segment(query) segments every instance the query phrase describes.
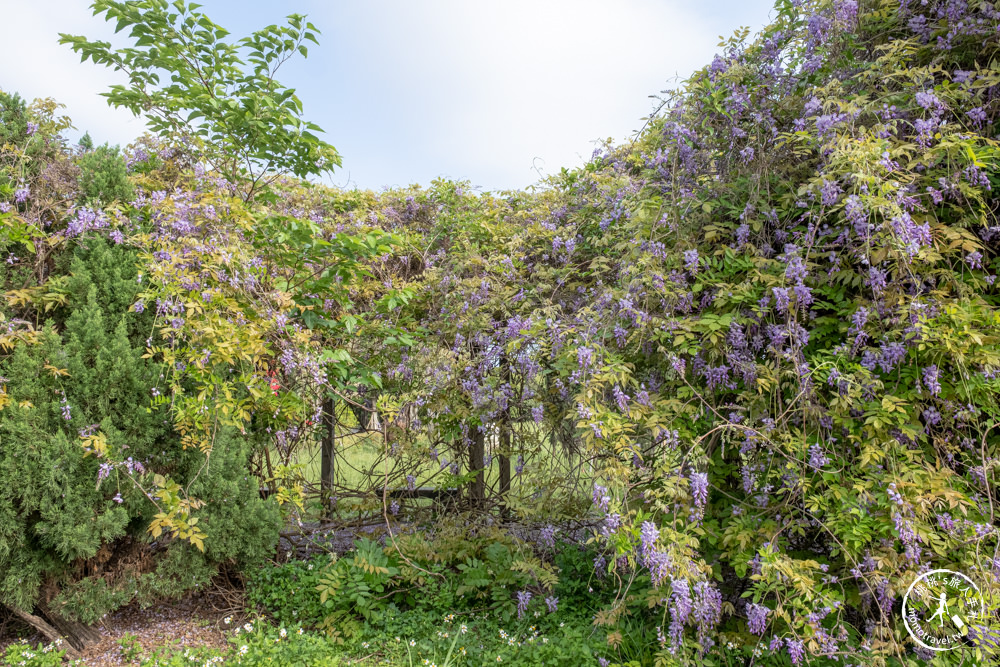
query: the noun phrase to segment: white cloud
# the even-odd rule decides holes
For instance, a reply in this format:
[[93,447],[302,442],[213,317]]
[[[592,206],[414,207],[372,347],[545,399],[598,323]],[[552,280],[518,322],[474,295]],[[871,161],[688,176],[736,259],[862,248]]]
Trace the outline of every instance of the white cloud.
[[[654,104],[647,98],[710,61],[720,34],[730,35],[743,22],[757,29],[765,23],[771,0],[420,0],[302,0],[285,2],[206,0],[204,11],[236,34],[279,20],[282,13],[307,12],[324,34],[306,62],[289,63],[279,76],[303,97],[307,117],[328,130],[328,140],[344,153],[345,165],[332,181],[370,187],[428,181],[439,175],[464,179],[491,189],[526,186],[538,178],[533,165],[551,173],[579,163],[593,151],[593,141],[607,137],[622,141],[638,128]],[[0,46],[0,56],[6,64],[0,86],[28,97],[52,96],[65,104],[79,131],[89,130],[96,140],[125,144],[144,130],[141,121],[123,111],[111,109],[99,94],[122,75],[80,60],[69,48],[58,44],[58,31],[109,39],[114,31],[98,17],[93,17],[82,0],[45,0],[33,3],[0,0],[9,30]]]
[[[720,32],[728,34],[740,26],[709,12],[729,3],[625,0],[514,0],[486,2],[371,0],[367,2],[325,5],[318,9],[317,23],[333,26],[335,44],[318,55],[330,69],[332,87],[341,83],[336,75],[354,71],[366,77],[363,89],[341,88],[349,106],[337,120],[351,129],[365,130],[364,118],[384,118],[380,132],[393,139],[382,143],[374,131],[365,144],[360,134],[350,133],[346,141],[334,140],[345,154],[345,165],[362,185],[373,185],[367,172],[386,174],[396,184],[406,183],[406,175],[389,167],[400,151],[412,154],[411,173],[423,182],[438,174],[468,179],[487,187],[522,187],[535,180],[534,164],[543,165],[548,172],[579,163],[593,151],[593,141],[609,137],[622,140],[639,128],[654,103],[647,97],[665,88],[674,76],[684,77],[711,60]],[[741,3],[732,20],[752,15],[758,28],[765,23],[770,2]],[[342,131],[334,124],[328,124],[334,138]],[[406,125],[406,135],[396,129]]]
[[68,133],[74,140],[88,130],[96,142],[126,144],[144,131],[144,123],[126,111],[112,109],[100,94],[114,83],[124,83],[124,75],[89,63],[82,64],[79,57],[69,47],[58,44],[58,33],[83,34],[91,38],[110,39],[114,31],[98,17],[93,17],[86,3],[79,0],[42,0],[38,2],[5,2],[0,3],[6,26],[4,37],[0,42],[0,61],[4,62],[4,70],[0,77],[0,88],[26,98],[51,97],[66,106],[65,113],[70,116],[77,131]]

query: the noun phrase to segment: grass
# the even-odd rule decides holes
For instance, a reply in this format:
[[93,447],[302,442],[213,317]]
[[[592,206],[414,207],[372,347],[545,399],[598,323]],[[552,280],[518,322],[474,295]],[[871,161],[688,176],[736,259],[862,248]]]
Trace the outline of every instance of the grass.
[[[399,468],[401,461],[385,456],[382,435],[378,432],[351,432],[348,427],[339,429],[336,439],[334,466],[334,491],[345,496],[360,493],[380,492],[385,482],[387,464],[390,489],[405,486],[404,475],[413,474],[417,488],[451,488],[469,481],[468,477],[457,477],[428,457],[419,465],[404,470]],[[591,466],[581,462],[580,457],[569,453],[531,421],[515,425],[522,442],[537,443],[525,457],[524,474],[517,474],[517,457],[510,461],[511,475],[511,493],[513,497],[527,497],[566,481],[573,482],[574,495],[587,494],[593,477]],[[303,479],[315,488],[319,486],[321,475],[321,445],[316,441],[300,444],[293,457],[293,463],[300,465]],[[494,433],[487,435],[485,479],[488,495],[498,493],[500,478],[500,459],[490,455],[499,448],[498,436]],[[467,454],[463,452],[460,460],[460,475],[468,475]],[[451,461],[455,453],[442,448],[438,461]]]

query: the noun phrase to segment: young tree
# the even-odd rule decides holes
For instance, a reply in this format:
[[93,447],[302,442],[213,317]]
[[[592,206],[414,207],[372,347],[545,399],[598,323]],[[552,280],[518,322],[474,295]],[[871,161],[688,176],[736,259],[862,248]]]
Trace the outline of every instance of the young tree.
[[87,60],[122,71],[129,77],[128,85],[114,85],[105,95],[111,105],[144,115],[150,128],[161,136],[189,144],[196,154],[229,181],[246,201],[283,173],[303,177],[329,172],[341,163],[337,150],[316,135],[323,130],[302,118],[302,104],[295,92],[275,79],[276,71],[296,53],[308,54],[306,42],[317,43],[318,30],[301,15],[292,13],[284,26],[270,25],[236,41],[226,41],[229,33],[198,10],[200,5],[179,0],[138,0],[120,1],[96,0],[92,5],[95,14],[117,23],[116,32],[128,28],[134,46],[116,49],[108,42],[89,40],[85,37],[62,34],[59,39]]

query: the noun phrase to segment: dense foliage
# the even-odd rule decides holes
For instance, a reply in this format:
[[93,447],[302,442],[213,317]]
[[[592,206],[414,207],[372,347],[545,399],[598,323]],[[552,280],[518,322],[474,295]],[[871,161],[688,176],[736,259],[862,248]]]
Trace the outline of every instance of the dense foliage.
[[[2,498],[4,604],[31,607],[46,580],[67,604],[99,597],[73,567],[132,541],[156,539],[207,574],[218,562],[252,562],[266,552],[278,519],[273,503],[256,500],[252,470],[298,518],[314,489],[296,461],[334,419],[357,430],[375,411],[380,451],[356,484],[322,497],[322,511],[376,512],[396,534],[384,546],[361,542],[351,556],[254,574],[250,597],[279,621],[326,628],[337,641],[366,641],[371,629],[461,609],[509,620],[553,597],[591,618],[603,641],[599,660],[641,664],[953,664],[997,658],[1000,548],[996,510],[1000,369],[996,200],[1000,11],[980,0],[781,1],[772,25],[752,40],[737,34],[711,64],[670,95],[631,144],[602,147],[583,168],[565,171],[529,192],[482,194],[456,182],[378,193],[333,191],[305,181],[226,172],[177,122],[126,152],[127,184],[111,148],[98,155],[65,147],[53,106],[3,96],[3,284],[0,373],[4,474],[34,487],[28,504],[15,486]],[[989,613],[970,623],[967,645],[945,653],[917,646],[901,622],[900,599],[917,576],[939,567],[967,573],[983,591]],[[397,533],[401,520],[420,525],[420,504],[397,500],[425,485],[469,488],[460,540],[440,521],[423,536]],[[140,3],[97,3],[148,40]],[[592,535],[584,573],[575,546],[555,546],[582,526]],[[171,114],[193,102],[171,87],[148,97]],[[438,599],[422,603],[409,594],[426,577],[442,582]],[[78,38],[74,46],[108,64],[114,51]],[[186,38],[214,45],[222,37],[213,23]],[[207,136],[224,156],[235,135],[211,131]],[[15,572],[34,572],[35,588],[13,588]],[[247,121],[242,113],[208,120],[230,129]],[[160,22],[202,20],[183,7]],[[235,514],[227,504],[238,494],[254,510]],[[157,82],[144,74],[120,100]],[[517,519],[506,536],[494,524],[504,517]]]
[[[21,286],[8,292],[6,349],[17,339],[31,341],[33,345],[17,345],[0,363],[3,415],[0,421],[0,469],[7,480],[0,501],[0,597],[5,604],[21,610],[48,609],[57,617],[92,623],[114,608],[133,600],[149,603],[206,584],[222,562],[259,563],[272,552],[279,522],[277,509],[258,498],[258,482],[245,474],[252,443],[229,429],[220,433],[210,467],[196,450],[177,449],[168,411],[150,403],[150,390],[163,370],[143,355],[154,324],[153,315],[128,312],[142,287],[137,252],[132,248],[95,236],[69,244],[47,241],[34,266],[10,252],[0,270],[0,278],[8,287]],[[198,529],[209,542],[202,556],[187,541],[157,545],[157,557],[151,559],[144,534],[170,487],[157,488],[153,478],[162,471],[205,504]],[[108,182],[99,168],[107,165],[107,152],[93,160],[88,152],[72,157],[81,170],[80,183]],[[105,215],[81,206],[69,226]],[[42,286],[33,286],[32,268],[49,276]],[[24,201],[25,215],[46,213]]]

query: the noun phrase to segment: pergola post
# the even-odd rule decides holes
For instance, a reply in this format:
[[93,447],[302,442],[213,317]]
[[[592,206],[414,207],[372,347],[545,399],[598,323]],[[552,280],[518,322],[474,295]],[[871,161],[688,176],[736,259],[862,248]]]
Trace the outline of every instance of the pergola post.
[[481,504],[485,498],[485,434],[483,428],[476,426],[472,435],[472,444],[470,450],[470,471],[478,471],[471,487],[471,495],[472,499],[475,504]]
[[327,398],[324,402],[321,447],[321,462],[320,485],[323,516],[329,516],[335,470],[334,463],[335,426],[336,422],[335,415],[335,403],[333,398]]

